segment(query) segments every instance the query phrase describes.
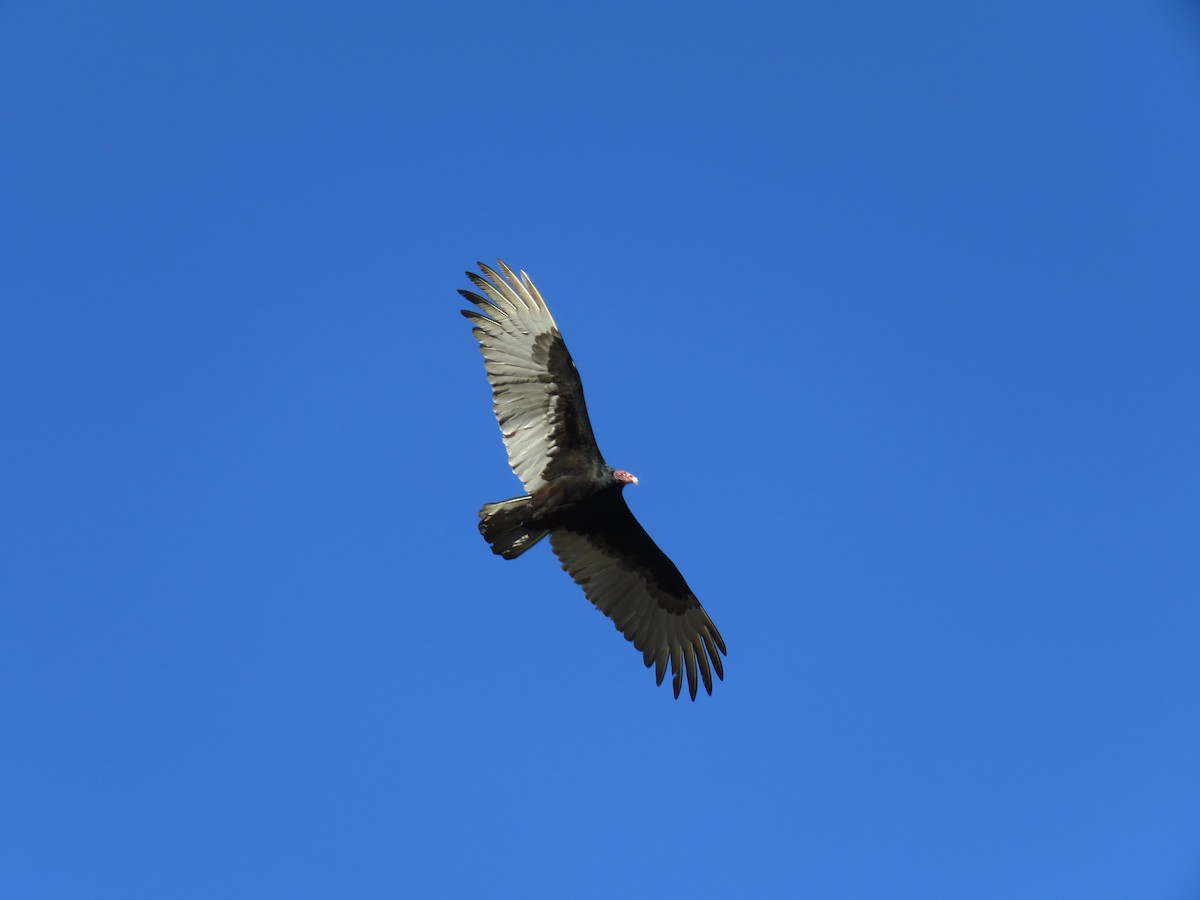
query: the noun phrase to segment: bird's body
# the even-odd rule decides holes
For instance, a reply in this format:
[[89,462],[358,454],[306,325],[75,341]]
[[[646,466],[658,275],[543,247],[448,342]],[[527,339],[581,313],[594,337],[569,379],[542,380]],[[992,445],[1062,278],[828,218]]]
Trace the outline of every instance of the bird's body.
[[670,662],[675,697],[679,695],[685,669],[691,698],[696,699],[698,674],[711,695],[713,671],[723,679],[724,641],[676,567],[647,534],[627,506],[621,492],[637,478],[606,464],[598,448],[587,413],[580,378],[556,325],[537,288],[523,271],[519,277],[501,261],[499,273],[480,263],[483,274],[466,273],[485,296],[464,290],[459,292],[481,311],[462,311],[473,322],[493,392],[495,414],[503,433],[511,465],[529,493],[519,498],[483,505],[479,529],[496,554],[512,560],[549,534],[553,552],[587,596],[643,654],[646,666],[655,666],[660,685]]

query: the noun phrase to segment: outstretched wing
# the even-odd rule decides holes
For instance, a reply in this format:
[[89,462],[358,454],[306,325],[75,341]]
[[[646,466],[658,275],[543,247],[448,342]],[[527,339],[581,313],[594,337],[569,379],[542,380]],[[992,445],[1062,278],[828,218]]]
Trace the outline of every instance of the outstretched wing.
[[494,411],[502,431],[511,466],[530,494],[559,473],[580,473],[604,465],[588,417],[580,378],[560,333],[540,293],[524,271],[518,276],[502,261],[498,261],[502,274],[479,262],[483,276],[468,271],[467,276],[487,297],[463,289],[459,293],[481,310],[463,310],[463,315],[472,321],[493,391]]
[[646,666],[655,665],[657,683],[662,683],[669,659],[675,697],[679,696],[685,667],[690,695],[694,701],[697,693],[697,668],[707,692],[712,693],[712,670],[723,680],[721,656],[727,650],[720,634],[674,564],[653,541],[629,509],[619,491],[606,489],[587,502],[577,525],[551,531],[551,545],[564,568],[583,589],[588,599],[609,618],[643,655]]

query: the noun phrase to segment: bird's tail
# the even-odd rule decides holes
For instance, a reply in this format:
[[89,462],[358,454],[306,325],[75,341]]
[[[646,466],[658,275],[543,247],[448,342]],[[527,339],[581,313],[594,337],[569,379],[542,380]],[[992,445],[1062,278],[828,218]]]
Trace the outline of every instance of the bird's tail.
[[480,511],[479,531],[491,546],[493,553],[513,560],[546,536],[547,530],[527,527],[531,497],[523,496],[509,500],[485,504]]

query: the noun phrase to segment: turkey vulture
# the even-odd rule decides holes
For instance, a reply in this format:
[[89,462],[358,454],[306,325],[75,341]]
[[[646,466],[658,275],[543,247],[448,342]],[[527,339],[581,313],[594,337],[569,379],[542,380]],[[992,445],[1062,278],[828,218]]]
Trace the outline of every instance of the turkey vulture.
[[528,494],[481,507],[479,529],[495,554],[513,560],[549,534],[552,551],[592,603],[642,652],[646,667],[654,665],[660,686],[670,660],[675,698],[679,696],[685,667],[691,699],[697,695],[697,669],[709,695],[712,691],[712,670],[723,680],[724,640],[677,568],[649,536],[627,506],[622,493],[627,484],[637,484],[637,477],[607,465],[596,443],[586,409],[580,377],[555,322],[536,286],[524,271],[518,276],[501,260],[500,273],[479,262],[483,274],[465,273],[485,297],[465,289],[458,292],[480,310],[461,310],[473,324],[493,392],[494,412],[502,431],[511,466]]

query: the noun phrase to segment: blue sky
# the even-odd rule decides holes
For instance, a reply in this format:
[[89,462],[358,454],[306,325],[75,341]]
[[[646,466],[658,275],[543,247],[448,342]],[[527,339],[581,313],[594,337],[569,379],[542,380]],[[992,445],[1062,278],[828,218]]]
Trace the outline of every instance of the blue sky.
[[[3,413],[0,593],[0,896],[25,898],[802,896],[848,898],[1184,898],[1200,890],[1200,352],[1200,11],[1186,4],[1050,2],[997,4],[432,4],[0,3],[0,409]],[[510,564],[492,556],[474,528],[479,504],[518,494],[492,414],[480,359],[455,293],[476,261],[501,257],[532,274],[549,302],[584,377],[595,430],[608,461],[640,475],[629,502],[699,595],[728,642],[727,680],[696,702],[675,701],[541,547]]]

